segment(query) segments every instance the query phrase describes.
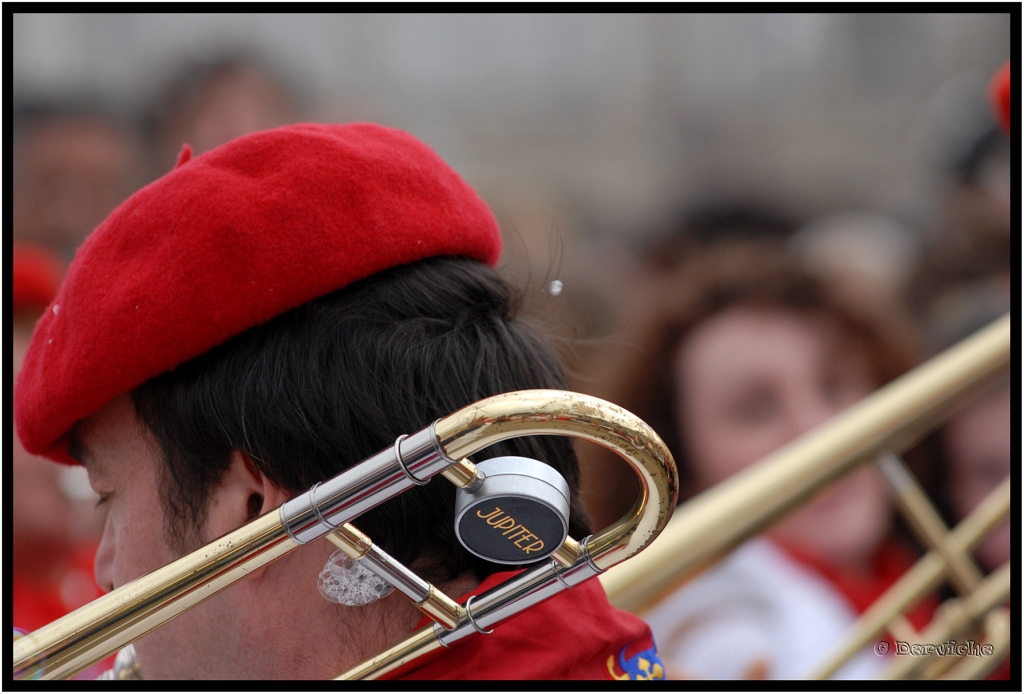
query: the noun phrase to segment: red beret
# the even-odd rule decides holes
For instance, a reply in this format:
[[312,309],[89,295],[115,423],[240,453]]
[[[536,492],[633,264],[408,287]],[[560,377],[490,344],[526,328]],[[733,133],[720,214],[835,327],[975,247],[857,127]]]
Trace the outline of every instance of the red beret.
[[996,74],[993,78],[989,88],[992,104],[1000,124],[1004,131],[1009,134],[1010,128],[1010,65],[1008,61]]
[[385,269],[433,256],[463,256],[496,265],[501,251],[500,229],[485,203],[436,153],[407,133],[373,124],[324,125],[300,124],[244,136],[189,161],[186,150],[173,171],[134,194],[97,227],[79,249],[51,310],[40,319],[25,357],[15,393],[15,424],[26,450],[66,463],[70,428],[115,397],[241,333],[295,307]]
[[15,242],[12,247],[12,307],[15,314],[28,312],[38,314],[48,306],[57,294],[64,269],[64,264],[57,254],[42,246],[27,242]]

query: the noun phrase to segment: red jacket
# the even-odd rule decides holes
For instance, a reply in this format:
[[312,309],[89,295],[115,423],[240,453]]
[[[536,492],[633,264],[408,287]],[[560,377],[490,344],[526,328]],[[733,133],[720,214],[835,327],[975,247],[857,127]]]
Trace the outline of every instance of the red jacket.
[[[545,602],[516,616],[495,628],[492,634],[478,636],[464,643],[457,644],[431,661],[404,675],[399,679],[508,679],[512,680],[597,679],[665,679],[664,668],[657,654],[649,627],[637,617],[611,606],[598,580],[591,581],[562,592]],[[482,593],[518,572],[503,572],[489,577],[478,587],[457,600],[462,603],[471,596]]]

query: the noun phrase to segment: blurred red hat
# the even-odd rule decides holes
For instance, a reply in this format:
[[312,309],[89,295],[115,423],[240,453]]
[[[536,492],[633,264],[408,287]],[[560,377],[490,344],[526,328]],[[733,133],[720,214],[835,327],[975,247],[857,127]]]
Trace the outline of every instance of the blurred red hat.
[[64,271],[64,263],[57,254],[44,246],[22,241],[14,243],[12,249],[12,284],[13,310],[15,314],[29,313],[36,314],[41,313],[52,301],[58,292]]
[[432,256],[461,256],[496,265],[502,249],[499,228],[486,204],[436,153],[408,133],[372,124],[325,125],[299,124],[243,136],[191,160],[186,150],[173,171],[136,193],[116,209],[82,244],[53,306],[38,322],[14,392],[17,430],[27,451],[71,463],[66,450],[70,428],[117,396],[247,330],[289,310],[382,270]]
[[989,88],[990,98],[995,112],[1001,126],[1007,134],[1010,130],[1010,65],[1009,61],[994,75]]

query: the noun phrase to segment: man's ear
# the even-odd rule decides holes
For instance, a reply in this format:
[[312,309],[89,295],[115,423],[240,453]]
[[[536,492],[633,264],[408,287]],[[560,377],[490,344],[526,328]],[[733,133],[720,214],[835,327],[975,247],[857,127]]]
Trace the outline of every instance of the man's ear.
[[207,539],[212,540],[243,525],[253,519],[277,507],[289,498],[288,494],[261,473],[249,455],[236,449],[232,454],[228,470],[211,494],[208,508],[206,528]]

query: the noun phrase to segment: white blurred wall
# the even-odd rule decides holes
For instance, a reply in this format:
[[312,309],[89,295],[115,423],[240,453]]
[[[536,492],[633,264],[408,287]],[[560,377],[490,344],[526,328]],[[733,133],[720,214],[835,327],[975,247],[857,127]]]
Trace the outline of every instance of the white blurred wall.
[[574,234],[595,237],[645,233],[689,202],[748,194],[782,201],[808,214],[840,207],[872,208],[909,217],[926,212],[934,196],[913,136],[930,98],[957,74],[982,81],[1010,56],[1010,16],[1005,14],[835,15],[310,15],[14,14],[12,71],[15,96],[94,90],[134,109],[143,107],[183,58],[233,47],[254,47],[283,68],[314,101],[314,119],[372,119],[409,130],[431,144],[480,190],[499,214],[561,214]]

